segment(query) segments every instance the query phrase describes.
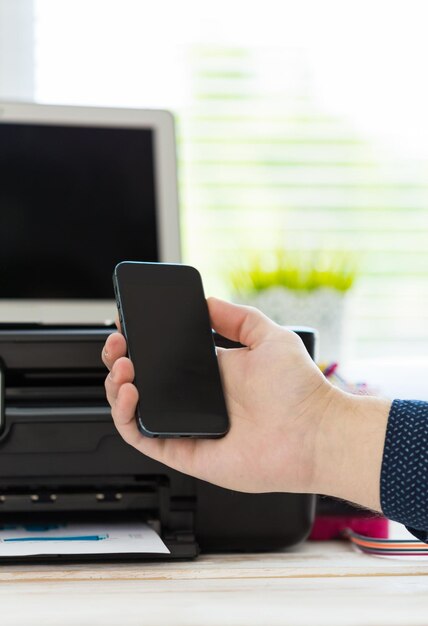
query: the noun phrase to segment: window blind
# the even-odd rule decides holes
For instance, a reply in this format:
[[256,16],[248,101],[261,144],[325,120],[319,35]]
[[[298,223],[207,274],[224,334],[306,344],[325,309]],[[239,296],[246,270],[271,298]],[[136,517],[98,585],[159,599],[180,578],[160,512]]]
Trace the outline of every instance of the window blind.
[[[349,330],[352,336],[352,355],[360,357],[393,354],[428,354],[428,160],[418,159],[410,161],[387,151],[383,145],[360,132],[346,119],[333,115],[317,101],[308,68],[295,51],[282,48],[257,50],[241,49],[228,50],[199,48],[192,53],[192,106],[181,113],[181,180],[187,225],[199,235],[187,234],[188,255],[199,263],[213,283],[224,289],[230,268],[236,267],[254,250],[266,253],[275,248],[295,249],[352,250],[357,258],[359,277],[348,302]],[[264,80],[263,69],[273,65],[281,70],[272,81]]]

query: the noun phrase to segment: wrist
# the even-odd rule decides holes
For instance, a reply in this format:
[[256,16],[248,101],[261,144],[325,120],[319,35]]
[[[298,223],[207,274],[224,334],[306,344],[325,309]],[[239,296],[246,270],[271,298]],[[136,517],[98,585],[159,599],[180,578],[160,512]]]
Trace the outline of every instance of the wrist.
[[373,510],[380,511],[380,476],[387,423],[391,402],[381,398],[351,395],[331,386],[324,411],[320,415],[314,455],[314,480],[313,491],[320,494],[333,496],[350,501]]

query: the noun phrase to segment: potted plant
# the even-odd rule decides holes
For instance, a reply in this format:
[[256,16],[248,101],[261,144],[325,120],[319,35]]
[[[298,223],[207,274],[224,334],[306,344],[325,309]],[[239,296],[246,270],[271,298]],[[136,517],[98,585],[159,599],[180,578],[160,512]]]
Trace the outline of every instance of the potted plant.
[[230,276],[234,302],[255,306],[279,324],[285,325],[310,326],[319,332],[319,360],[328,362],[338,361],[341,357],[347,295],[354,284],[356,276],[356,270],[354,258],[351,254],[337,251],[317,251],[303,252],[279,250],[272,254],[265,256],[253,256],[247,266],[234,270]]

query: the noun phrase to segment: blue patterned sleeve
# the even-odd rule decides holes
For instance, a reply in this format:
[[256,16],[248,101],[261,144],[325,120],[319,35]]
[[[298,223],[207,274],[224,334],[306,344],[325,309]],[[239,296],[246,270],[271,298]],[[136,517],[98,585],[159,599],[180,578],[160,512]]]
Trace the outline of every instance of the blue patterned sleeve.
[[428,541],[428,402],[403,400],[394,400],[389,415],[382,462],[380,486],[381,505],[384,515],[390,519],[405,524],[412,533],[423,541]]

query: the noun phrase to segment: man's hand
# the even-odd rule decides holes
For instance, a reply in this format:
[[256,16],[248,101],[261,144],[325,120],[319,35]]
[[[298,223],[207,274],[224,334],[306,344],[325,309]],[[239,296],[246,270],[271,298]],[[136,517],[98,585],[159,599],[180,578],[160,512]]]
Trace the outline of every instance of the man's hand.
[[[123,439],[144,454],[182,472],[230,489],[249,492],[267,492],[278,491],[326,493],[346,498],[379,509],[378,496],[379,477],[374,475],[372,491],[365,484],[362,489],[348,489],[346,478],[348,472],[355,477],[355,454],[346,448],[357,444],[355,399],[331,386],[310,358],[301,340],[296,334],[277,325],[255,309],[235,305],[211,298],[208,303],[213,328],[229,339],[241,342],[246,348],[218,350],[218,358],[231,425],[230,432],[222,439],[153,439],[142,436],[134,418],[139,393],[133,384],[134,372],[132,362],[126,356],[126,341],[120,333],[112,334],[107,340],[102,357],[110,372],[106,379],[105,388],[115,424]],[[383,441],[378,438],[373,460],[375,475],[379,471]],[[380,431],[383,437],[386,420],[384,406]]]

